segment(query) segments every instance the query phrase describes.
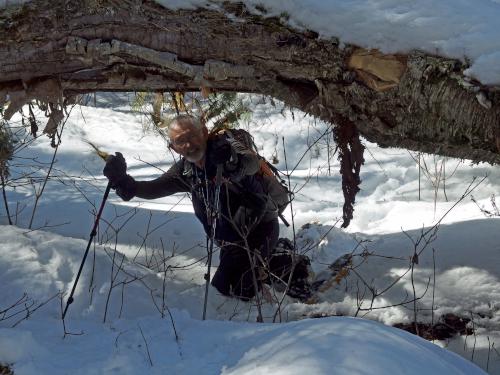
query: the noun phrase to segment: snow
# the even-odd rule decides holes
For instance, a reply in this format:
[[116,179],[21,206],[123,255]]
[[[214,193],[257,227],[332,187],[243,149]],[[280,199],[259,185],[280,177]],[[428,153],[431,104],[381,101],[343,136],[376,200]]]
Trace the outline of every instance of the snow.
[[[279,324],[254,324],[194,320],[178,311],[173,317],[181,334],[180,343],[176,343],[168,323],[158,318],[145,317],[135,321],[119,320],[108,326],[90,322],[84,325],[85,335],[61,338],[60,329],[43,329],[29,321],[24,324],[25,328],[16,330],[0,330],[0,347],[10,348],[2,352],[4,360],[21,364],[15,367],[16,374],[60,374],[64,373],[87,374],[117,373],[134,374],[141,373],[162,374],[166,373],[183,374],[302,374],[306,372],[313,374],[379,374],[392,373],[419,374],[423,372],[434,374],[448,373],[470,375],[484,373],[477,367],[452,353],[402,331],[389,328],[379,323],[347,317],[329,318]],[[140,329],[144,333],[153,365],[151,367]],[[53,327],[58,322],[47,320],[45,324]],[[11,348],[13,341],[17,344],[15,348]]]
[[[490,196],[499,194],[500,169],[483,164],[471,165],[464,161],[423,155],[428,167],[420,182],[414,154],[398,149],[382,149],[368,143],[361,175],[362,183],[352,223],[346,231],[338,229],[343,200],[336,154],[328,156],[326,139],[320,140],[300,162],[299,157],[327,129],[327,125],[295,112],[253,102],[254,118],[248,125],[267,159],[277,156],[279,169],[292,170],[291,183],[297,195],[293,205],[297,244],[310,257],[316,275],[325,274],[328,265],[345,254],[352,254],[356,272],[345,276],[340,283],[319,294],[317,303],[303,304],[286,297],[279,315],[275,303],[264,303],[265,324],[255,324],[256,310],[253,305],[226,298],[210,290],[207,322],[201,320],[204,288],[204,236],[187,196],[174,196],[152,201],[138,200],[123,202],[112,193],[107,204],[96,243],[91,252],[68,313],[65,336],[60,318],[61,308],[74,281],[106,183],[101,175],[102,163],[83,140],[89,140],[109,152],[122,151],[134,177],[147,180],[159,174],[155,166],[165,171],[173,160],[161,138],[144,131],[140,119],[118,95],[99,96],[99,108],[82,107],[72,113],[66,129],[55,169],[37,209],[33,230],[27,228],[33,205],[33,187],[28,185],[6,190],[11,212],[19,210],[15,226],[8,226],[6,216],[0,216],[0,362],[11,364],[16,374],[106,374],[110,373],[243,374],[344,374],[348,373],[463,374],[500,373],[500,356],[496,348],[500,340],[500,268],[499,217],[486,218],[468,196],[459,201],[474,177],[486,179],[472,192],[479,205],[491,210]],[[415,49],[472,63],[465,73],[487,85],[500,85],[500,0],[453,1],[405,0],[286,1],[266,0],[266,16],[279,16],[293,27],[313,29],[323,38],[339,37],[341,45],[349,43],[390,53],[408,53]],[[449,312],[472,319],[477,334],[430,342],[389,326],[413,321],[413,303],[398,304],[412,299],[414,287],[419,321],[430,322]],[[49,161],[52,151],[42,137],[20,156],[36,156],[39,161]],[[157,1],[170,8],[220,7],[216,1]],[[27,159],[16,159],[13,178],[35,162]],[[439,223],[436,235],[428,244],[422,240],[422,232]],[[408,270],[415,249],[422,252],[412,275]],[[371,292],[361,280],[378,292],[396,284],[370,303]],[[245,0],[253,12],[259,13],[257,0]],[[3,1],[0,8],[15,6],[27,1]],[[293,237],[292,228],[281,227],[282,236]],[[20,303],[3,315],[1,311],[22,298]],[[116,274],[112,258],[124,267]],[[25,305],[33,312],[25,320]],[[106,126],[106,138],[102,137],[103,121]],[[163,297],[172,316],[162,306]],[[2,200],[0,215],[6,211]],[[176,341],[172,320],[179,337]],[[126,222],[125,229],[114,231]],[[58,294],[66,292],[62,302]]]
[[[63,337],[58,303],[49,304],[30,319],[15,328],[0,328],[0,362],[14,364],[15,374],[92,374],[118,372],[122,373],[231,374],[302,374],[307,371],[313,374],[379,373],[434,374],[448,373],[461,374],[478,374],[483,373],[475,365],[420,338],[375,322],[345,317],[305,320],[281,324],[253,324],[195,320],[185,312],[174,310],[174,321],[181,340],[177,343],[168,321],[155,315],[145,290],[127,290],[125,316],[102,325],[101,318],[105,296],[104,290],[109,287],[104,280],[96,280],[98,292],[90,309],[85,291],[80,288],[70,311],[69,330],[80,335]],[[2,301],[11,302],[24,291],[28,291],[33,299],[40,301],[60,290],[68,289],[76,272],[85,241],[61,236],[41,231],[27,233],[20,228],[1,226],[0,241],[3,245],[1,267]],[[97,252],[96,275],[105,275],[109,261],[103,251]],[[155,278],[154,272],[136,267],[132,271]],[[80,280],[80,286],[88,286],[88,279]],[[147,355],[147,350],[151,350],[151,368]],[[140,330],[144,333],[148,347],[144,343]]]
[[[257,373],[393,373],[478,374],[488,367],[489,373],[500,374],[500,357],[490,344],[500,342],[500,245],[498,241],[499,218],[486,218],[468,196],[452,209],[474,177],[487,177],[472,193],[480,205],[491,210],[490,195],[499,193],[500,171],[497,167],[424,155],[428,169],[422,173],[420,195],[416,163],[406,150],[381,149],[369,143],[353,221],[347,230],[339,229],[343,201],[337,156],[331,154],[329,166],[326,136],[315,142],[329,127],[299,112],[284,111],[280,102],[274,107],[253,96],[246,96],[255,112],[251,121],[242,125],[253,133],[261,154],[270,159],[275,154],[280,170],[293,170],[291,182],[297,196],[293,204],[298,248],[310,257],[316,275],[325,274],[328,265],[344,254],[352,253],[358,276],[353,273],[317,296],[317,303],[303,304],[286,297],[280,314],[275,303],[263,303],[264,324],[256,324],[256,306],[220,296],[211,287],[206,321],[201,321],[204,292],[205,235],[193,214],[190,200],[182,194],[150,201],[137,199],[125,203],[112,193],[104,211],[96,245],[91,250],[66,319],[66,330],[74,335],[63,336],[59,291],[70,292],[107,182],[101,174],[103,164],[84,140],[88,140],[108,152],[122,151],[134,178],[150,179],[161,173],[147,162],[166,170],[173,160],[161,138],[143,130],[143,118],[130,111],[127,100],[116,94],[98,95],[98,107],[74,108],[65,129],[56,167],[37,208],[32,232],[27,229],[33,203],[33,187],[24,185],[6,191],[12,213],[20,201],[16,226],[8,226],[6,216],[0,216],[0,311],[26,295],[24,302],[40,307],[24,321],[23,304],[10,311],[21,313],[0,322],[0,363],[12,363],[16,374],[119,373],[238,374]],[[413,304],[397,305],[413,297],[413,284],[416,290],[419,321],[430,322],[447,313],[473,318],[477,336],[460,336],[431,343],[389,325],[413,322]],[[37,157],[39,161],[49,161],[53,152],[43,136],[16,158],[11,178],[15,178],[33,162],[21,157]],[[407,270],[421,231],[441,222],[434,241],[416,246],[422,251],[412,279]],[[355,312],[369,307],[371,294],[360,286],[360,277],[380,292],[405,273],[395,286],[374,300],[374,307],[391,307]],[[176,341],[168,311],[162,307],[163,296],[180,339]],[[292,228],[281,227],[281,236],[293,237]],[[122,264],[123,271],[116,273],[116,264]],[[6,213],[2,201],[0,215]],[[301,161],[301,155],[314,143]],[[125,229],[115,232],[126,221]],[[365,300],[357,301],[364,292]]]

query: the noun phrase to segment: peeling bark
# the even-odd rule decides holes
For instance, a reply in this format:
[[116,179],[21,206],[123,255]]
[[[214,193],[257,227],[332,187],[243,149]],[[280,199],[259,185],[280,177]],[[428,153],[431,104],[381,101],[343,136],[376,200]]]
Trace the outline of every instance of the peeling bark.
[[351,122],[345,119],[341,119],[336,130],[335,139],[338,145],[340,165],[341,165],[340,172],[342,176],[342,188],[344,197],[343,214],[343,220],[342,227],[345,228],[349,225],[350,221],[353,217],[355,198],[360,189],[359,186],[361,184],[360,173],[361,166],[364,162],[363,154],[365,149],[360,140],[358,131],[355,125]]

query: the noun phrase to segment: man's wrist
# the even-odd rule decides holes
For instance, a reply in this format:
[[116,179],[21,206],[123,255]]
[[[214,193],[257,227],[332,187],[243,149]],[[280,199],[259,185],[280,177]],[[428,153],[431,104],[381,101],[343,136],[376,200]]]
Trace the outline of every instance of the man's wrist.
[[128,201],[132,199],[135,195],[137,190],[135,179],[131,176],[127,174],[123,176],[122,176],[118,182],[115,188],[116,190],[116,194],[121,197],[124,201]]

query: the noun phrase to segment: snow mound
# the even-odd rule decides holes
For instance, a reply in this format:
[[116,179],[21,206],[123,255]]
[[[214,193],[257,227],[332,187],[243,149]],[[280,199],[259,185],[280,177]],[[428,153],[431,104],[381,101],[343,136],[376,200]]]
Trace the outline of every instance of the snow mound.
[[[318,374],[385,374],[394,373],[417,374],[484,374],[482,370],[461,357],[406,332],[371,321],[344,317],[305,320],[281,324],[256,324],[221,321],[202,321],[191,318],[188,313],[171,308],[178,337],[176,341],[170,319],[162,319],[152,306],[148,288],[129,288],[122,318],[111,312],[106,324],[100,322],[108,293],[95,293],[91,302],[85,297],[88,280],[88,267],[66,322],[67,331],[76,334],[63,337],[59,301],[53,300],[14,327],[10,327],[12,319],[0,320],[0,362],[14,363],[13,368],[16,374],[106,374],[115,372],[129,374],[145,373],[206,374]],[[68,290],[73,281],[85,241],[40,231],[28,232],[14,226],[0,226],[1,259],[0,257],[1,311],[5,302],[27,293],[37,299],[43,299],[60,290]],[[110,259],[102,247],[96,247],[95,280],[96,289],[107,289],[104,275],[109,275]],[[157,277],[154,272],[127,264],[127,273],[137,272],[144,279]],[[111,307],[114,312],[120,310],[120,299],[113,297]]]

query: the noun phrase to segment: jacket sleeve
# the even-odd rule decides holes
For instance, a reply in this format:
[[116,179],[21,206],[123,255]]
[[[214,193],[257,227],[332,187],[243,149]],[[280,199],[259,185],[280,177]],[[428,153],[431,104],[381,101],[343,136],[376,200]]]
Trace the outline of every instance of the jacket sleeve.
[[159,177],[150,181],[135,181],[135,196],[145,199],[153,199],[168,196],[180,192],[190,192],[190,184],[183,174],[184,168],[184,160],[181,160],[174,164],[169,170]]

